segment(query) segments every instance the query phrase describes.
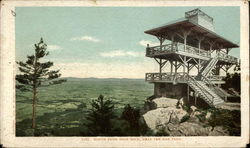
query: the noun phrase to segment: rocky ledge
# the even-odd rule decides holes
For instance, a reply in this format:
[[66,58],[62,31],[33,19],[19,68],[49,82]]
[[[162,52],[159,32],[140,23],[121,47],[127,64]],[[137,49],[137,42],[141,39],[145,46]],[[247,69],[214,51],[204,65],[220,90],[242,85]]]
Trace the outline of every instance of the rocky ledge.
[[145,105],[146,110],[142,117],[149,129],[155,133],[162,133],[166,136],[225,136],[229,135],[229,131],[222,126],[210,126],[204,122],[210,119],[212,112],[205,112],[205,113],[193,106],[187,108],[184,104],[183,99],[177,100],[178,99],[168,98],[163,97],[161,98],[156,98],[152,100],[147,102]]

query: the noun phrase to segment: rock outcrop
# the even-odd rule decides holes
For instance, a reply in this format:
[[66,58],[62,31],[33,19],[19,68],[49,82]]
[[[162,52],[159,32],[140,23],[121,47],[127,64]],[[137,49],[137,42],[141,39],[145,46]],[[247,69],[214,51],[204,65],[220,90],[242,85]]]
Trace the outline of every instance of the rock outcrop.
[[176,99],[174,99],[162,97],[163,98],[157,98],[151,101],[155,104],[156,109],[157,108],[161,108],[174,107],[175,108],[177,104],[178,100]]
[[177,124],[175,123],[180,123],[181,119],[186,115],[187,115],[187,112],[181,109],[177,109],[174,107],[170,107],[166,108],[158,108],[154,110],[149,111],[145,114],[143,116],[144,119],[149,128],[153,130],[170,123]]
[[[174,99],[170,98],[166,98],[162,97],[163,98],[155,98],[154,100],[150,101],[151,103],[147,102],[146,108],[151,108],[151,110],[145,111],[145,115],[144,113],[142,117],[144,121],[148,127],[150,129],[155,133],[164,130],[165,133],[170,136],[225,136],[230,134],[227,130],[220,126],[212,128],[211,126],[204,125],[197,116],[201,115],[202,113],[198,111],[196,107],[192,106],[190,107],[191,111],[188,112],[182,108],[181,100]],[[210,111],[209,113],[205,115],[205,119],[210,118],[211,115]]]

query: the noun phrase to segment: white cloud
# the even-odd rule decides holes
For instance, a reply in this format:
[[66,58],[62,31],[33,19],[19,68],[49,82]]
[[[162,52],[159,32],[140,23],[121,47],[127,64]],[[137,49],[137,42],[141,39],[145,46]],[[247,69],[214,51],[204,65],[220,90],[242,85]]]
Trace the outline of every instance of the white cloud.
[[60,46],[56,45],[47,45],[47,49],[50,51],[61,50],[62,48]]
[[148,43],[150,47],[154,46],[158,46],[159,44],[160,43],[150,41],[148,40],[142,40],[138,43],[141,45],[145,47],[147,47],[147,45]]
[[114,51],[104,52],[100,53],[100,56],[105,57],[112,57],[110,58],[115,57],[130,56],[134,57],[143,56],[144,56],[144,53],[140,52],[131,51],[117,50],[112,50]]
[[76,41],[76,40],[80,41],[84,40],[94,42],[100,42],[100,40],[96,38],[89,36],[82,36],[80,37],[75,37],[71,38],[72,41]]

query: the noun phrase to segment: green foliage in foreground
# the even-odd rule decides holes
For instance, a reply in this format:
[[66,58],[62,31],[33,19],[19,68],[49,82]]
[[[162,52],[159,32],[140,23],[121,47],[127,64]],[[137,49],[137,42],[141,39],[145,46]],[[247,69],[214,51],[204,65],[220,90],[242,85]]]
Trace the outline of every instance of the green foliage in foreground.
[[239,136],[240,136],[241,132],[241,116],[240,111],[234,110],[233,111],[222,109],[214,109],[210,111],[212,111],[212,114],[208,121],[208,125],[212,126],[213,127],[218,126],[222,126],[226,128],[229,131],[230,135]]
[[104,100],[104,96],[102,95],[100,95],[97,100],[93,100],[91,104],[92,108],[90,112],[87,117],[87,120],[90,122],[86,125],[89,129],[89,135],[99,136],[103,136],[103,135],[107,136],[111,136],[112,134],[112,130],[111,119],[113,119],[115,118],[114,113],[114,105],[112,101],[108,99]]
[[234,74],[227,73],[226,77],[223,79],[226,83],[222,85],[222,88],[226,90],[230,90],[228,89],[232,88],[238,92],[240,93],[241,87],[241,79],[240,81],[241,77],[241,74],[239,73],[232,73]]
[[131,108],[130,104],[127,104],[124,108],[124,112],[123,110],[121,118],[127,121],[128,122],[131,129],[138,129],[139,127],[139,126],[140,110],[132,107]]
[[186,122],[190,117],[190,115],[188,114],[184,116],[183,116],[180,122],[181,123]]

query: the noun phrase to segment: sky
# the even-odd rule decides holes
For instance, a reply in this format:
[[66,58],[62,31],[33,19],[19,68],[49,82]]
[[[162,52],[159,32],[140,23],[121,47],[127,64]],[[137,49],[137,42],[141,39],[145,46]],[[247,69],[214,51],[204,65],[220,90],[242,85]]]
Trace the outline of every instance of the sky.
[[[26,56],[34,53],[34,44],[39,42],[42,36],[48,47],[49,55],[46,59],[54,62],[54,69],[59,69],[63,77],[77,77],[84,78],[88,77],[107,78],[144,78],[146,72],[159,72],[159,66],[153,59],[145,57],[146,45],[155,46],[160,44],[155,37],[144,33],[144,31],[148,30],[174,20],[184,17],[184,13],[198,7],[16,7],[15,9],[16,15],[15,25],[16,61],[24,61]],[[203,11],[214,18],[214,27],[216,33],[239,45],[240,43],[240,7],[199,7]],[[240,49],[236,48],[231,50],[230,54],[239,58],[240,54]]]

